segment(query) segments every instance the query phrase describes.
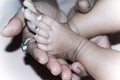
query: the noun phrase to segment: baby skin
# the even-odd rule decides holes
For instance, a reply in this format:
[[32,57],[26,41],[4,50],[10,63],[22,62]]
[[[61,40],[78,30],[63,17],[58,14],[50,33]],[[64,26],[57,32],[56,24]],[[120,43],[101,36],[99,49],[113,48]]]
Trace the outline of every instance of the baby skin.
[[[120,64],[120,52],[115,51],[108,49],[102,48],[98,46],[84,38],[83,38],[79,35],[65,28],[64,25],[61,24],[57,22],[51,18],[47,16],[42,16],[42,15],[37,17],[37,20],[36,27],[37,25],[36,34],[35,40],[37,41],[38,45],[39,48],[47,52],[48,54],[53,55],[57,57],[62,57],[60,58],[68,59],[73,61],[77,61],[81,62],[90,74],[97,80],[119,80],[120,78],[119,73],[120,75],[120,68],[119,70]],[[95,69],[96,68],[98,69]],[[113,76],[110,76],[111,75]]]
[[[70,17],[70,18],[68,22],[70,29],[76,33],[80,34],[80,35],[85,37],[88,38],[96,36],[102,34],[106,34],[120,31],[120,25],[119,20],[120,22],[120,15],[119,17],[120,12],[119,7],[120,9],[120,5],[117,3],[120,3],[120,1],[118,0],[96,0],[96,2],[92,0],[89,0],[94,3],[92,4],[95,4],[93,8],[89,13],[85,14],[81,14],[80,10],[74,11],[74,10],[70,13],[74,15],[75,16]],[[76,6],[80,6],[80,4],[76,4],[78,5],[74,5]]]

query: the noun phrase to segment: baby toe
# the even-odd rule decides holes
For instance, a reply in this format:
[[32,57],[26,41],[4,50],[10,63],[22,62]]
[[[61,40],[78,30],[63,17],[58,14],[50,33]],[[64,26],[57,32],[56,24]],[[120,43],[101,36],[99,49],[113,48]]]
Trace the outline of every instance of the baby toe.
[[45,23],[51,27],[56,21],[50,17],[48,16],[43,16],[41,20],[41,21]]
[[49,34],[50,30],[51,32],[51,27],[47,25],[47,24],[43,22],[38,20],[36,24],[37,27],[44,30],[45,31]]
[[35,24],[37,18],[37,14],[33,12],[28,9],[25,9],[24,15],[26,19]]
[[35,35],[35,39],[38,43],[43,44],[48,44],[48,40],[45,38],[41,36],[37,35]]
[[37,28],[36,30],[36,34],[43,36],[43,37],[48,39],[49,37],[48,33],[44,30],[42,29]]
[[34,32],[35,32],[36,26],[35,27],[34,23],[27,21],[27,24],[30,30]]
[[36,13],[37,13],[37,11],[35,7],[33,2],[31,1],[33,0],[25,0],[23,3],[23,5],[32,11]]
[[38,48],[39,48],[45,51],[48,51],[47,45],[37,43],[39,44],[37,44]]

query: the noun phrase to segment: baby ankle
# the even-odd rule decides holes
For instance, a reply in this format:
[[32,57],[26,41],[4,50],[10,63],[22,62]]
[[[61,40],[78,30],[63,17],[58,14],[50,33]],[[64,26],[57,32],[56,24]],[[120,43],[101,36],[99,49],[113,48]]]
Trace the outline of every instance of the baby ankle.
[[82,38],[83,39],[79,41],[79,43],[76,48],[71,59],[73,61],[78,61],[78,54],[81,54],[81,51],[86,49],[83,48],[87,45],[88,42],[89,41]]

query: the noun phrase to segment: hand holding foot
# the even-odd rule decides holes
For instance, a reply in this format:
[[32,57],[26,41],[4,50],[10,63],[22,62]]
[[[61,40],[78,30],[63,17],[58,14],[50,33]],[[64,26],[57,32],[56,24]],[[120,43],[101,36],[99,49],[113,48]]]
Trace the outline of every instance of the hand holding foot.
[[[30,12],[31,9],[35,14],[36,10],[35,9],[34,6],[32,6],[33,3],[32,4],[28,2],[23,3],[25,4],[26,7],[28,7],[30,10],[26,10],[29,11],[30,13],[33,14]],[[35,20],[36,17],[35,15],[30,15],[31,17],[33,17],[34,19]],[[30,17],[27,17],[28,20],[32,22],[35,22],[35,21],[31,21]],[[29,15],[27,12],[26,15]],[[38,7],[38,9],[42,7]],[[45,12],[41,12],[46,14]],[[48,10],[49,11],[50,9]],[[43,6],[41,5],[43,7]],[[26,3],[27,3],[27,4]],[[36,6],[37,7],[37,6]],[[44,10],[43,10],[44,11]],[[53,17],[54,18],[54,17]],[[33,20],[33,19],[32,19]],[[64,21],[64,20],[63,21]],[[31,26],[32,27],[32,26]],[[61,63],[62,64],[62,63]],[[78,66],[79,67],[79,66]],[[51,69],[52,69],[52,68]],[[84,71],[83,71],[84,72]],[[80,73],[80,72],[79,72]],[[64,74],[64,73],[63,74]]]

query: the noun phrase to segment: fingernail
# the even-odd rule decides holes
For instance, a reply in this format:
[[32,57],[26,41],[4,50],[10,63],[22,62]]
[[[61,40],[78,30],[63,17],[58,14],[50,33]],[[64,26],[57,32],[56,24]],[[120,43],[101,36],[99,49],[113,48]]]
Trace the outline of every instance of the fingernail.
[[58,75],[55,71],[51,71],[52,74],[56,76]]
[[67,75],[66,77],[66,75],[62,75],[62,80],[66,80]]
[[46,64],[48,62],[42,58],[41,59],[40,58],[38,62],[42,64]]

